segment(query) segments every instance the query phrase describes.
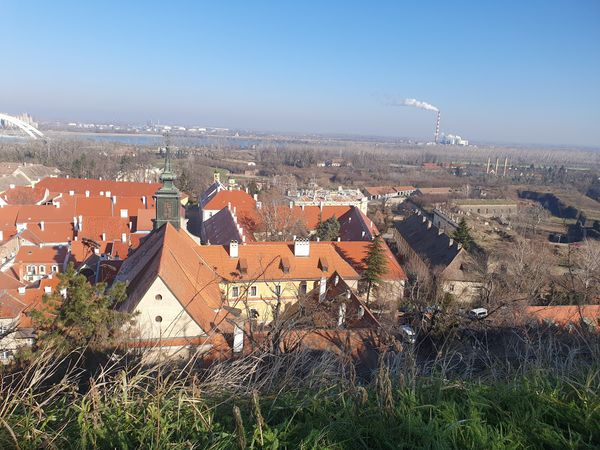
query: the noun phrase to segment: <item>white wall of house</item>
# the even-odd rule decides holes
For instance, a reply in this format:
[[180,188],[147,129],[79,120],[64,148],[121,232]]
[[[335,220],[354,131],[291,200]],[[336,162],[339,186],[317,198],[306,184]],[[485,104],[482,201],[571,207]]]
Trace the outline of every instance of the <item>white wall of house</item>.
[[[162,280],[163,279],[157,277],[141,300],[136,308],[137,315],[134,317],[135,323],[135,333],[139,339],[150,339],[203,336],[206,334],[184,309],[180,303]],[[156,320],[160,317],[161,321]]]

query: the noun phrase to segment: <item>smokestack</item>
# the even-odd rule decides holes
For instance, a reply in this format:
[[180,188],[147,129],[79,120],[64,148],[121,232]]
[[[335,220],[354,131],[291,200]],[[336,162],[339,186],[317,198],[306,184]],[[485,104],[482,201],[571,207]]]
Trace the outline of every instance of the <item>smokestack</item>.
[[437,117],[435,133],[434,138],[435,139],[435,143],[437,144],[439,139],[440,125],[440,116],[441,114],[439,110],[437,112]]
[[495,175],[498,176],[499,162],[499,158],[497,158],[496,162],[495,171]]
[[487,167],[486,172],[486,174],[489,174],[490,169],[491,157],[488,157]]
[[506,177],[508,161],[508,160],[507,156],[505,159],[504,166],[503,176]]

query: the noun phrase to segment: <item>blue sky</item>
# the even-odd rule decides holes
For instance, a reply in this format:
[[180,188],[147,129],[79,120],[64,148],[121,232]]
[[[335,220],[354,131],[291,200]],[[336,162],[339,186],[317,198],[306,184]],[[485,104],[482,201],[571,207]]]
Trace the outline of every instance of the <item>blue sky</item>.
[[155,121],[264,130],[327,133],[342,133],[429,138],[433,133],[435,114],[424,110],[385,106],[381,96],[411,97],[431,103],[441,108],[443,131],[480,141],[600,145],[600,1],[389,1],[308,1],[112,2],[14,1],[0,0],[0,66],[1,70],[0,111],[15,113],[27,111],[42,119],[138,122]]

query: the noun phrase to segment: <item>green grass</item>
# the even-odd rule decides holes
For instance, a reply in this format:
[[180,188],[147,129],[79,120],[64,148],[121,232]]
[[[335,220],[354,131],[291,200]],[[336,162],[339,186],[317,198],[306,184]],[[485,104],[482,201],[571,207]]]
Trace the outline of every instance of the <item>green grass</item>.
[[[122,374],[99,382],[83,394],[67,386],[55,392],[52,401],[39,407],[43,395],[21,396],[10,414],[5,414],[0,425],[0,448],[36,449],[41,448],[78,449],[85,448],[128,449],[149,448],[164,449],[215,448],[246,448],[359,449],[469,448],[478,449],[591,449],[600,447],[600,375],[596,372],[579,379],[561,379],[546,375],[529,375],[496,382],[447,381],[434,377],[418,377],[413,384],[405,382],[403,377],[391,378],[385,370],[376,381],[361,388],[343,382],[316,386],[297,386],[253,396],[248,392],[229,397],[204,391],[202,383],[162,380]],[[234,418],[234,405],[241,409],[241,423]]]

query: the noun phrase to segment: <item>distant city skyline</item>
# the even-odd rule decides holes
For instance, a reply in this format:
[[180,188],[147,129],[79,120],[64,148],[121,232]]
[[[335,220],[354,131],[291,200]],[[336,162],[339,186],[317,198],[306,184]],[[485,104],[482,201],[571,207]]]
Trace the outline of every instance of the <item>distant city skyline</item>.
[[2,43],[3,83],[0,111],[15,114],[28,112],[38,120],[143,123],[147,121],[279,132],[386,136],[432,140],[435,129],[435,112],[409,107],[392,107],[381,98],[412,98],[435,105],[441,112],[441,131],[475,141],[600,146],[598,127],[600,120],[600,1],[499,2],[495,3],[429,1],[416,4],[347,2],[206,2],[101,3],[65,2],[10,2],[3,5]]

